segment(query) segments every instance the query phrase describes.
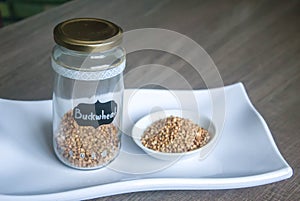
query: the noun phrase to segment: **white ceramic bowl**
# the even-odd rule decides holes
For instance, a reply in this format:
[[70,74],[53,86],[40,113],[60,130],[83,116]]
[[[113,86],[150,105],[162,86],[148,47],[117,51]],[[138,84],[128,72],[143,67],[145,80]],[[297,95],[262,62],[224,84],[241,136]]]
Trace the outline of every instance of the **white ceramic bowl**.
[[[134,126],[132,130],[132,137],[135,143],[148,154],[153,157],[163,160],[177,160],[180,158],[186,159],[192,157],[199,157],[199,159],[204,159],[212,150],[216,144],[216,140],[218,136],[218,132],[213,122],[207,117],[191,111],[179,110],[165,110],[163,111],[155,112],[147,115],[138,120]],[[141,138],[146,128],[156,121],[171,116],[171,115],[180,117],[192,120],[195,123],[199,125],[199,126],[208,130],[210,138],[207,144],[195,150],[187,152],[181,153],[166,153],[153,150],[145,147],[141,142]]]

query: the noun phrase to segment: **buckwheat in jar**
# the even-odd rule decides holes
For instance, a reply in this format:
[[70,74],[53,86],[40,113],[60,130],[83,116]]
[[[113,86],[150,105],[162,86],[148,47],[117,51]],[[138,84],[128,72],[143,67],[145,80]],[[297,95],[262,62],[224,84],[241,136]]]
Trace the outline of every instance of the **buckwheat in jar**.
[[120,46],[122,39],[122,29],[113,23],[102,19],[88,18],[78,18],[65,21],[57,25],[54,30],[54,38],[56,45],[53,50],[52,59],[52,66],[55,72],[55,79],[53,95],[53,143],[56,154],[61,161],[67,165],[79,169],[95,169],[105,166],[116,158],[119,152],[120,146],[120,137],[121,133],[120,129],[122,113],[122,100],[124,87],[123,80],[123,71],[125,67],[125,50]]

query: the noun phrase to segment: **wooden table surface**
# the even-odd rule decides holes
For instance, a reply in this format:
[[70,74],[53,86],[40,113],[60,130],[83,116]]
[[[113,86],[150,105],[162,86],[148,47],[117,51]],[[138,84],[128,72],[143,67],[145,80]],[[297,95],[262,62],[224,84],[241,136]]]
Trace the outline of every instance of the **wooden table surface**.
[[[188,36],[204,48],[215,62],[225,85],[239,82],[243,82],[254,105],[265,119],[282,154],[293,169],[294,175],[289,179],[275,183],[256,187],[228,190],[200,191],[158,191],[131,193],[101,198],[95,200],[300,200],[300,159],[299,155],[300,141],[300,20],[300,1],[251,0],[247,1],[229,0],[225,1],[217,0],[187,0],[183,1],[175,0],[154,0],[150,1],[130,0],[92,0],[84,1],[76,0],[14,24],[0,29],[0,97],[12,99],[51,99],[52,94],[53,74],[50,64],[51,49],[54,45],[52,30],[56,24],[68,18],[81,17],[95,17],[108,19],[118,24],[126,31],[141,28],[160,28],[172,30]],[[204,84],[186,64],[174,56],[155,51],[143,51],[128,54],[126,72],[135,67],[157,61],[162,64],[169,65],[185,77],[193,88],[203,88]],[[132,80],[125,80],[126,87],[139,87],[140,81],[150,76],[139,76]],[[181,85],[171,79],[168,83],[168,88],[181,89]]]

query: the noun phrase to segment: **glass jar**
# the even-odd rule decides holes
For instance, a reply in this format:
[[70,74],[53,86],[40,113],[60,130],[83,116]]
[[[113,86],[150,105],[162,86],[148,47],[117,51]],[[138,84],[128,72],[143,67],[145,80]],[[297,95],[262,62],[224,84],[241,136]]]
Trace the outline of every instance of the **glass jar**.
[[90,18],[78,18],[65,21],[57,25],[54,30],[54,39],[57,44],[53,49],[52,58],[52,66],[55,72],[55,80],[53,92],[53,144],[55,152],[59,159],[68,166],[79,169],[95,169],[105,166],[116,158],[119,152],[120,146],[122,107],[124,85],[123,80],[123,71],[125,67],[125,51],[120,45],[122,38],[122,29],[116,25],[106,20]]

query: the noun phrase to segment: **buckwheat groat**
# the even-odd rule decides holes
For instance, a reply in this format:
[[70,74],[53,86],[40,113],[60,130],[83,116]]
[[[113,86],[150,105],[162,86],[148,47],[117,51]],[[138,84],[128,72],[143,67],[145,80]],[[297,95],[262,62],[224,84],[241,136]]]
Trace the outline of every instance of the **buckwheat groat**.
[[173,153],[181,153],[191,151],[199,148],[205,145],[208,141],[210,137],[208,131],[200,127],[191,121],[191,120],[178,117],[171,116],[164,119],[159,120],[155,122],[147,128],[143,135],[141,139],[142,144],[146,147],[153,150],[162,152]]
[[75,167],[82,168],[91,168],[99,166],[104,165],[112,160],[117,154],[119,149],[118,130],[113,124],[106,124],[102,125],[97,128],[90,126],[79,126],[73,118],[72,111],[68,111],[63,117],[60,125],[58,131],[55,141],[59,154],[62,160],[69,163]]

